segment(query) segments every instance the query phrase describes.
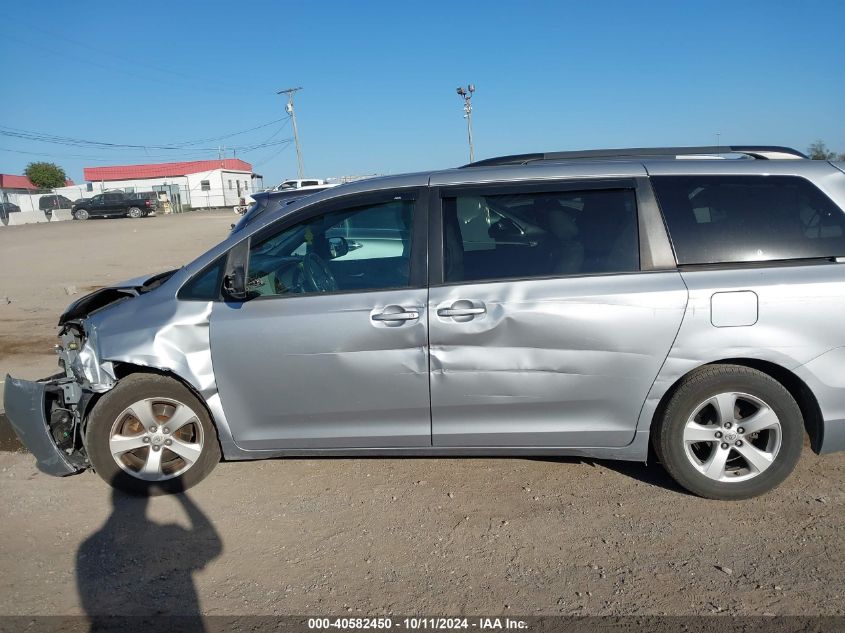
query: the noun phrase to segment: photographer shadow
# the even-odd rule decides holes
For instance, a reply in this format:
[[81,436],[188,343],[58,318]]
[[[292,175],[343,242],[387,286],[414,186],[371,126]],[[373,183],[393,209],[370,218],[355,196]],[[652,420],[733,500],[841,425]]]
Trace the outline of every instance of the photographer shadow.
[[182,507],[190,521],[189,529],[175,523],[161,524],[150,520],[147,515],[151,497],[132,496],[113,488],[112,493],[113,512],[100,529],[80,545],[76,559],[77,586],[82,606],[89,619],[92,631],[119,631],[140,628],[194,632],[205,631],[198,595],[192,575],[220,555],[223,550],[221,538],[208,518],[184,491],[172,496]]

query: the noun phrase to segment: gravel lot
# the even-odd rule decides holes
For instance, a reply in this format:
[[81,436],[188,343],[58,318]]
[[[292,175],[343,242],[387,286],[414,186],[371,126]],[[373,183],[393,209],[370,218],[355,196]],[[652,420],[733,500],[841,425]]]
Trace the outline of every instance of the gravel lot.
[[[845,615],[845,453],[819,458],[806,449],[796,473],[777,490],[760,499],[730,503],[701,500],[679,490],[656,464],[595,463],[574,459],[295,459],[221,464],[207,480],[184,496],[142,500],[116,495],[91,472],[61,480],[41,475],[28,454],[0,453],[0,615],[107,613],[238,614],[620,614]],[[58,314],[69,301],[92,288],[188,261],[224,236],[233,214],[194,213],[138,220],[102,220],[0,228],[0,370],[31,379],[54,372],[55,358],[51,352]]]

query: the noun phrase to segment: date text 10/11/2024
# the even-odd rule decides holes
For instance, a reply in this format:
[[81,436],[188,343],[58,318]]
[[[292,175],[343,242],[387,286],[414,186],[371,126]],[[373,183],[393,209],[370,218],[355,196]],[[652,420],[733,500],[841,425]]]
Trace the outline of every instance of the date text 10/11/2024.
[[343,617],[333,618],[308,618],[307,625],[309,630],[333,629],[338,630],[364,630],[368,629],[385,630],[396,628],[415,630],[453,630],[457,629],[500,630],[528,630],[528,622],[524,620],[507,618],[490,617],[466,618],[426,617],[406,617],[395,621],[391,618],[383,617]]

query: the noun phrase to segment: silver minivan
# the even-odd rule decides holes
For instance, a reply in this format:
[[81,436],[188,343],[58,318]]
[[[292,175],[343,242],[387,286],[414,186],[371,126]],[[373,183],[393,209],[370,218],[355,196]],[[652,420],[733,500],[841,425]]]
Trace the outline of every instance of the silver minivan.
[[371,179],[332,188],[294,201],[263,197],[224,241],[182,269],[96,291],[72,304],[60,318],[60,374],[36,383],[6,378],[5,401],[8,418],[45,473],[64,476],[90,467],[117,488],[145,494],[183,490],[204,478],[219,460],[314,455],[563,455],[642,461],[654,456],[683,487],[708,498],[739,499],[762,494],[785,480],[798,461],[805,437],[819,454],[845,449],[845,180],[843,164],[809,160],[790,148],[738,146],[590,151],[501,157],[450,170]]

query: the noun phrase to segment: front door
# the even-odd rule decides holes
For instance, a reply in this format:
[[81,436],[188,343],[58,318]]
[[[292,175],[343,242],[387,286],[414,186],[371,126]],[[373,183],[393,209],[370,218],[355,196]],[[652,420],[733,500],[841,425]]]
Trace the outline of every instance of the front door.
[[91,198],[87,206],[90,216],[101,216],[107,214],[107,209],[105,199],[105,194],[100,194]]
[[443,283],[429,289],[432,428],[433,446],[504,446],[533,447],[625,446],[633,440],[640,409],[679,328],[688,294],[677,271],[640,271],[637,203],[635,190],[622,185],[607,189],[566,190],[516,191],[489,194],[484,189],[442,193]]
[[251,238],[247,273],[248,301],[215,304],[210,319],[211,353],[221,401],[237,444],[244,449],[391,447],[427,446],[431,443],[425,275],[426,206],[417,204],[418,190],[394,192],[320,208],[296,220],[283,220]]

